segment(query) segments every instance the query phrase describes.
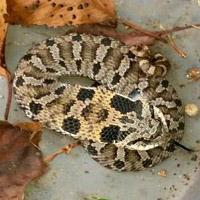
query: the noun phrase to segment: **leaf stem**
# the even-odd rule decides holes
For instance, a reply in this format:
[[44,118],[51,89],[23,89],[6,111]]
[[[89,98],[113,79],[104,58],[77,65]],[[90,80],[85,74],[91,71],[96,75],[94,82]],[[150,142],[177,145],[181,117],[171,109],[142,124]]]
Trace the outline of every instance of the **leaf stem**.
[[67,154],[74,148],[80,145],[80,142],[77,142],[77,143],[70,145],[72,144],[70,144],[66,146],[61,149],[58,150],[45,158],[44,159],[43,161],[47,163],[55,159],[55,157],[56,157],[60,154],[64,153]]
[[156,32],[151,32],[145,29],[144,29],[141,27],[122,18],[118,17],[116,17],[116,19],[118,22],[128,26],[135,30],[148,36],[152,37],[165,43],[167,43],[167,40],[163,38],[157,34],[154,33]]

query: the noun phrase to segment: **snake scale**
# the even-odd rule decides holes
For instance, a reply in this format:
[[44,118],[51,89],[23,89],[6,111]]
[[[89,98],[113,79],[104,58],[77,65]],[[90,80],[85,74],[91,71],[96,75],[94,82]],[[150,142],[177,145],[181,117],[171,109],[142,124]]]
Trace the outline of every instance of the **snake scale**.
[[[16,70],[13,84],[13,88],[17,102],[29,118],[41,122],[47,128],[70,136],[80,141],[85,148],[94,159],[104,166],[116,170],[121,171],[140,170],[151,167],[167,158],[174,152],[175,148],[174,141],[180,141],[183,135],[184,129],[184,114],[182,104],[171,84],[160,76],[164,75],[169,65],[168,61],[160,54],[151,55],[149,49],[145,46],[134,46],[130,48],[119,41],[108,37],[84,34],[71,33],[67,35],[50,38],[45,41],[38,44],[31,48],[20,61]],[[94,80],[100,84],[89,87],[84,87],[80,85],[67,84],[63,79],[73,75],[85,77]]]

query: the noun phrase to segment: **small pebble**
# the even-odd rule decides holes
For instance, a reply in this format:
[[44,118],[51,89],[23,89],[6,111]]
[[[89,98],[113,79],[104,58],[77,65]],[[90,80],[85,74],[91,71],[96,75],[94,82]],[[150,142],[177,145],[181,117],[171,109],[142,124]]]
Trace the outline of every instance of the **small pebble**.
[[194,68],[192,69],[190,69],[187,74],[186,77],[190,79],[192,78],[196,78],[196,76],[200,73],[198,69]]
[[196,116],[198,114],[199,110],[197,106],[198,105],[193,104],[189,104],[185,106],[185,113],[189,116]]
[[159,175],[163,177],[167,177],[167,170],[163,169],[162,169],[158,172],[158,176]]

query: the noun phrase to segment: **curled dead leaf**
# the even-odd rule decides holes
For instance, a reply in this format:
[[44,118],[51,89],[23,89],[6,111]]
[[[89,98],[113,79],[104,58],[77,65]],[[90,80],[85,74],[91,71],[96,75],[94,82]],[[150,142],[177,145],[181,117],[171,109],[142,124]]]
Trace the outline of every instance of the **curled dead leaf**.
[[20,130],[21,131],[26,132],[29,136],[31,143],[38,148],[39,143],[41,139],[42,131],[41,132],[42,127],[42,124],[38,122],[19,122],[14,125],[14,126],[19,128]]
[[41,153],[38,149],[34,147],[30,141],[30,134],[29,130],[19,126],[14,126],[4,121],[0,121],[0,181],[0,200],[21,200],[23,193],[24,189],[31,180],[44,174],[47,170],[46,164],[42,161],[42,157]]
[[8,14],[6,20],[11,24],[33,25],[31,24],[40,25],[45,25],[53,27],[62,26],[67,24],[72,25],[70,24],[77,25],[87,23],[96,23],[115,18],[115,8],[114,4],[112,0],[66,0],[53,0],[49,1],[43,0],[31,0],[27,1],[21,0],[8,0],[7,2],[8,10]]

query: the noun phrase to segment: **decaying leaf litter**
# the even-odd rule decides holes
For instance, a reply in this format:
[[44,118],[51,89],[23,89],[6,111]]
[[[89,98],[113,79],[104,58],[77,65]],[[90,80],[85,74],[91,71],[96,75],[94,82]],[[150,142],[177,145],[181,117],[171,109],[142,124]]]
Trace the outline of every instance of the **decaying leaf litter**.
[[[32,179],[39,177],[44,174],[47,170],[47,164],[43,161],[41,152],[37,147],[40,140],[41,130],[41,126],[37,122],[25,123],[21,123],[13,125],[5,121],[0,121],[0,182],[0,199],[3,200],[21,200],[23,196],[24,189]],[[30,141],[30,138],[33,133],[34,135]]]
[[[87,1],[79,0],[71,0],[67,1],[61,0],[48,1],[42,0],[31,0],[27,1],[21,0],[1,0],[0,5],[0,74],[6,77],[8,81],[9,95],[6,112],[5,113],[5,119],[7,119],[9,111],[11,98],[11,77],[9,72],[6,68],[4,55],[5,47],[5,38],[7,29],[9,24],[19,24],[27,26],[34,25],[46,25],[50,27],[55,27],[67,25],[71,25],[76,26],[75,29],[78,33],[82,31],[87,32],[91,32],[91,26],[96,26],[95,31],[91,34],[101,34],[117,38],[129,46],[142,43],[153,45],[157,39],[158,40],[166,43],[168,42],[182,57],[186,56],[175,44],[169,35],[171,33],[189,28],[199,28],[200,24],[191,25],[184,27],[177,27],[173,29],[154,32],[148,31],[132,23],[117,16],[115,9],[115,3],[111,0],[85,0]],[[6,132],[17,132],[17,135],[25,141],[25,145],[17,146],[20,150],[14,151],[20,154],[23,150],[24,146],[31,149],[31,151],[36,152],[38,157],[35,158],[39,164],[39,169],[37,169],[27,168],[27,170],[33,170],[32,176],[28,177],[28,179],[22,181],[18,190],[13,192],[19,196],[22,196],[24,187],[28,184],[28,182],[34,178],[42,175],[46,170],[46,165],[42,158],[41,153],[37,147],[39,140],[35,144],[32,140],[39,130],[35,131],[29,129],[35,125],[24,125],[15,126],[2,121],[0,128],[5,128],[5,130],[0,133],[9,137]],[[79,144],[73,144],[75,145],[68,146],[56,152],[49,157],[47,157],[45,161],[50,161],[57,155],[61,153],[66,153]],[[134,31],[130,33],[126,33],[118,32],[115,27],[117,23],[121,23],[133,29]],[[10,141],[9,138],[1,137],[0,144],[6,141],[8,142],[8,147],[14,141]],[[6,152],[10,157],[15,156],[11,150]],[[7,190],[2,189],[0,183],[0,189],[6,194]],[[16,184],[11,182],[7,183],[13,186]],[[2,180],[4,180],[11,174],[6,175]],[[27,132],[32,134],[32,136],[27,136]],[[23,174],[19,173],[19,177],[23,177]],[[21,167],[14,169],[20,171]],[[22,144],[15,141],[16,145]],[[7,199],[12,199],[12,197],[7,196]],[[32,154],[27,157],[31,158]],[[16,164],[18,161],[16,158]],[[1,171],[4,168],[0,168]],[[26,131],[27,127],[29,127]]]

